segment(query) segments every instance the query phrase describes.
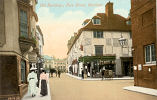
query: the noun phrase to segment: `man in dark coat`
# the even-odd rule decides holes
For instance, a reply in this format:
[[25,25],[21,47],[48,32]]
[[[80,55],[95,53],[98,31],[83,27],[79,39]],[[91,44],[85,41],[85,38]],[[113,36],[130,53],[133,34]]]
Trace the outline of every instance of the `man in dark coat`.
[[62,71],[58,70],[58,76],[60,79],[61,72]]
[[84,72],[83,68],[81,72],[82,74],[82,79],[84,79]]

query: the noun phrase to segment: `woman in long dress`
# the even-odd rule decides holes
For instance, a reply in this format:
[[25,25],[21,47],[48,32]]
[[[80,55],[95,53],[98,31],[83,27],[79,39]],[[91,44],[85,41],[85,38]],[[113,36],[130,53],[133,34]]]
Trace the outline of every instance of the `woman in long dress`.
[[42,73],[40,75],[41,85],[41,89],[40,93],[43,97],[44,96],[48,94],[47,89],[47,84],[48,80],[45,70],[42,70]]
[[31,68],[30,71],[31,71],[28,75],[27,80],[29,83],[28,88],[29,94],[31,94],[33,98],[36,94],[37,92],[37,85],[36,87],[37,79],[37,74],[35,73],[35,69],[37,68]]

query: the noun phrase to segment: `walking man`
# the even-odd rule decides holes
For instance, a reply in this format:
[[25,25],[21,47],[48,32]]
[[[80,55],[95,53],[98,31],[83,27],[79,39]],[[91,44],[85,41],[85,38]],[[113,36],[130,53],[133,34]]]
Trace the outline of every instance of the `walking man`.
[[36,75],[35,70],[38,68],[33,68],[33,66],[30,70],[30,73],[28,75],[27,80],[29,83],[28,89],[29,95],[30,93],[32,97],[36,96],[37,90],[37,86],[36,85],[38,81],[37,78],[37,73]]
[[81,72],[82,74],[82,79],[84,79],[84,71],[81,67],[82,71]]
[[104,78],[104,72],[103,68],[101,72],[102,76],[102,81]]
[[58,76],[60,79],[61,72],[62,71],[58,70]]

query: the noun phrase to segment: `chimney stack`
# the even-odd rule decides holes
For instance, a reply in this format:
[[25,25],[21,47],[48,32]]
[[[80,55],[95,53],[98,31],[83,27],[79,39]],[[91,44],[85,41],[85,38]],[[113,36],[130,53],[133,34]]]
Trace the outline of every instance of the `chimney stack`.
[[105,12],[107,16],[109,16],[113,15],[113,3],[109,1],[105,6]]

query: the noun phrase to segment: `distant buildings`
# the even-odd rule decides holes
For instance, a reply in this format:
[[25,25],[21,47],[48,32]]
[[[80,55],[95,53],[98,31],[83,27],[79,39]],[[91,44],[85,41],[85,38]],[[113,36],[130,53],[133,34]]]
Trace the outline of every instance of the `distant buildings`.
[[23,97],[23,96],[27,91],[28,84],[27,80],[27,76],[29,72],[30,67],[37,67],[38,59],[41,55],[41,53],[39,53],[40,47],[38,44],[39,42],[36,31],[36,22],[38,21],[38,17],[35,11],[35,7],[38,2],[36,1],[38,0],[0,0],[0,17],[1,21],[0,28],[0,98],[1,100],[5,100],[9,98],[12,99],[11,97],[18,99]]
[[140,86],[144,87],[157,89],[157,61],[156,63],[157,55],[157,42],[156,23],[156,0],[131,0],[131,13],[132,27],[133,45],[133,54],[134,76],[134,85],[136,86]]
[[44,67],[46,70],[53,69],[60,70],[64,72],[66,71],[66,59],[56,59],[55,57],[51,57],[46,55],[44,55]]
[[[81,75],[82,68],[85,72],[85,74],[90,73],[91,77],[100,77],[100,73],[102,69],[107,69],[112,70],[115,74],[117,76],[129,76],[133,74],[132,63],[132,50],[131,52],[132,44],[131,27],[130,18],[125,18],[117,14],[113,14],[113,3],[109,2],[108,2],[105,9],[105,13],[98,13],[91,19],[87,19],[82,23],[83,27],[82,28],[78,30],[77,34],[75,33],[73,37],[68,41],[68,51],[67,56],[68,54],[67,63],[68,61],[69,72],[75,75]],[[119,43],[123,41],[120,40],[124,40],[123,43]]]

